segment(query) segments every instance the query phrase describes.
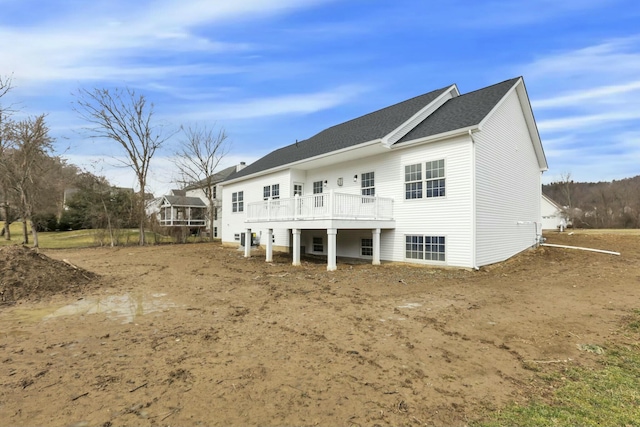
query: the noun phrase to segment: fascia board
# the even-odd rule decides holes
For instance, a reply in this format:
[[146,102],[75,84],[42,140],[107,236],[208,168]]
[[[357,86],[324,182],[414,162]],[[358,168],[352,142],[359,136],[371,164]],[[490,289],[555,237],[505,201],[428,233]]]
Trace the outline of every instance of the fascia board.
[[522,77],[521,76],[513,86],[492,109],[479,124],[478,127],[481,131],[486,122],[514,91],[517,91],[519,102],[526,121],[528,130],[534,147],[540,170],[544,172],[548,170],[548,166],[537,127],[534,118],[533,113]]
[[424,107],[395,129],[382,138],[382,145],[387,148],[389,148],[403,137],[419,124],[427,118],[448,100],[460,95],[457,87],[454,83],[440,95],[430,103]]
[[451,138],[456,136],[467,135],[469,134],[469,131],[474,132],[478,131],[478,125],[470,126],[438,134],[420,138],[413,140],[405,142],[399,145],[393,145],[391,148],[395,150],[409,147],[420,144],[435,142]]
[[381,139],[374,140],[348,147],[326,153],[316,156],[307,158],[294,162],[278,166],[273,168],[260,171],[252,174],[229,180],[223,182],[220,186],[232,184],[255,178],[261,176],[290,169],[298,165],[331,156],[336,155],[354,150],[381,143]]

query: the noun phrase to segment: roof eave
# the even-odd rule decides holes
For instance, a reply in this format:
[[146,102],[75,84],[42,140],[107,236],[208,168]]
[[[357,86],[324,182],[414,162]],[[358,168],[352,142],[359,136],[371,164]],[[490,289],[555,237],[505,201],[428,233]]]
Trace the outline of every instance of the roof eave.
[[391,146],[400,140],[419,124],[425,120],[447,101],[450,99],[460,95],[459,91],[455,83],[447,88],[437,97],[431,102],[421,109],[395,129],[382,138],[382,145],[387,148],[391,148]]
[[521,76],[516,82],[502,98],[483,119],[479,125],[479,129],[481,130],[486,122],[505,101],[512,92],[516,91],[518,95],[518,99],[520,103],[531,139],[533,143],[534,149],[538,162],[540,171],[543,172],[548,170],[548,165],[533,113],[532,109],[523,79]]
[[477,132],[479,129],[478,125],[474,125],[466,127],[457,129],[437,134],[419,138],[400,143],[401,144],[395,144],[390,148],[395,149],[400,149],[419,144],[429,143],[451,138],[457,136],[468,135],[470,131],[473,132]]
[[374,139],[376,140],[369,141],[319,155],[299,160],[299,161],[289,163],[268,169],[259,171],[254,173],[225,181],[219,184],[222,186],[239,182],[265,175],[293,168],[295,166],[332,156],[369,146],[381,143],[382,139]]

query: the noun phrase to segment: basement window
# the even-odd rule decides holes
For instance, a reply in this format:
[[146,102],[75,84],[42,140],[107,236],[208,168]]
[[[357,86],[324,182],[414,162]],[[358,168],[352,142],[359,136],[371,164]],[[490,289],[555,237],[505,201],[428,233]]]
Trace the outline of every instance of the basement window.
[[432,261],[446,261],[445,255],[446,251],[445,236],[406,235],[405,238],[405,258]]
[[369,238],[364,238],[362,239],[361,240],[361,255],[364,256],[373,256],[373,239]]
[[320,252],[320,253],[324,252],[323,239],[322,237],[313,237],[313,251],[316,252]]

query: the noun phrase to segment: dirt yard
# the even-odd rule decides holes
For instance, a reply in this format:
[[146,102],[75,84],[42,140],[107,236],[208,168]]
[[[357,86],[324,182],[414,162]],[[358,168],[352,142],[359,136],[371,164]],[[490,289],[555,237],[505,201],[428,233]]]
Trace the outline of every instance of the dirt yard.
[[[0,253],[0,286],[5,301],[0,307],[0,424],[69,426],[170,425],[468,425],[511,401],[523,403],[535,396],[543,398],[550,393],[549,384],[538,379],[539,371],[595,363],[599,355],[579,349],[592,344],[604,345],[624,339],[617,333],[631,310],[640,308],[640,235],[548,235],[549,242],[620,251],[622,256],[543,247],[478,272],[393,265],[374,266],[339,262],[337,272],[327,272],[325,263],[308,261],[295,269],[284,255],[267,264],[259,251],[247,260],[240,251],[215,244],[204,244],[53,251],[41,252],[62,263],[35,265],[38,260],[15,250]],[[20,293],[13,289],[20,280],[28,290]],[[46,283],[69,284],[61,290]],[[10,263],[2,258],[25,258]]]

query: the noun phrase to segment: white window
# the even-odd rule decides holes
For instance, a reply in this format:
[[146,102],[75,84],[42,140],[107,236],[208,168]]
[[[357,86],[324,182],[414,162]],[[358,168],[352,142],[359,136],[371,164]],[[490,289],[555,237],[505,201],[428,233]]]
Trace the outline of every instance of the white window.
[[369,238],[364,238],[362,239],[361,240],[361,255],[364,256],[373,256],[373,239]]
[[294,190],[293,192],[294,198],[296,195],[301,196],[303,195],[303,184],[299,183],[294,183],[294,187],[293,185]]
[[375,196],[375,183],[374,172],[370,172],[361,174],[361,194],[367,196]]
[[441,197],[445,197],[445,162],[443,158],[439,160],[425,162],[425,167],[424,179],[423,181],[422,163],[405,166],[405,199],[412,199]]
[[313,251],[316,252],[324,252],[323,242],[323,238],[321,237],[313,237]]
[[[314,195],[318,195],[323,193],[323,181],[316,181],[314,182],[313,183],[313,193]],[[314,197],[314,206],[317,207],[323,207],[324,205],[324,201],[323,196],[318,196]]]
[[415,199],[422,198],[422,164],[406,165],[405,168],[405,199]]
[[435,197],[445,197],[445,172],[444,159],[426,162],[425,174],[426,194],[426,198]]
[[439,236],[407,235],[406,237],[405,250],[405,257],[408,259],[416,259],[432,261],[445,261],[445,236]]
[[214,237],[218,237],[218,228],[216,227],[214,227]]
[[263,199],[266,200],[270,198],[273,199],[279,199],[279,184],[273,184],[275,185],[268,186],[264,186],[263,189]]
[[239,233],[235,233],[234,236],[234,240],[236,241],[240,241],[240,235]]
[[243,191],[239,191],[241,192],[236,192],[232,193],[232,212],[243,212],[244,210],[243,195]]

